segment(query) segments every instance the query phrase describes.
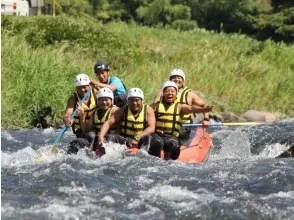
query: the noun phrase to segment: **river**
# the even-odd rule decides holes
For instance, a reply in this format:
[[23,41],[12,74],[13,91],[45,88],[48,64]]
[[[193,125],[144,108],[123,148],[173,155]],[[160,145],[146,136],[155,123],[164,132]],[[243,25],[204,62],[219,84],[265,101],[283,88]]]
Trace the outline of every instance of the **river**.
[[[57,154],[49,154],[53,142],[59,130],[49,129],[41,130],[37,129],[7,130],[1,130],[1,219],[44,220],[51,219],[148,219],[152,220],[173,219],[294,219],[294,158],[275,158],[288,147],[279,142],[286,138],[294,136],[294,120],[288,120],[279,122],[254,126],[209,128],[213,141],[213,147],[207,162],[200,164],[187,164],[176,161],[165,161],[149,156],[143,150],[137,157],[124,154],[124,146],[115,144],[107,144],[106,153],[102,158],[94,159],[86,155],[84,151],[79,151],[78,155],[66,155],[64,149],[74,137],[71,131],[66,132],[62,140],[60,150]],[[43,162],[37,164],[36,159],[41,152],[46,156]]]

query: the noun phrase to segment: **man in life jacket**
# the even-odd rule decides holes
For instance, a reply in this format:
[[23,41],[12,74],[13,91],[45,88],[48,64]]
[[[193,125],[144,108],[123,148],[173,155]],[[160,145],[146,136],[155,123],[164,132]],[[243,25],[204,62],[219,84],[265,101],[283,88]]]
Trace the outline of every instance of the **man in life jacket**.
[[89,78],[86,74],[82,73],[76,76],[74,83],[76,90],[70,97],[67,102],[67,104],[65,114],[63,119],[66,126],[72,126],[72,129],[77,138],[84,137],[85,137],[85,135],[81,127],[81,123],[79,114],[75,115],[73,119],[74,120],[70,120],[70,117],[76,108],[80,105],[81,105],[83,109],[85,113],[85,120],[88,121],[92,114],[93,114],[97,107],[95,92],[93,89],[88,96],[84,101],[82,104],[79,104],[83,98],[84,96],[90,88],[90,80]]
[[211,106],[188,105],[176,101],[177,98],[178,88],[175,82],[171,81],[164,82],[162,89],[162,97],[160,102],[151,104],[155,111],[156,125],[155,132],[152,136],[149,150],[151,154],[155,156],[160,157],[161,150],[165,151],[164,152],[164,159],[171,159],[175,160],[179,157],[180,151],[181,142],[179,138],[180,134],[180,130],[182,126],[182,120],[181,118],[185,115],[193,113],[203,113],[212,111],[213,107]]
[[[153,109],[149,106],[144,103],[144,95],[141,89],[137,88],[133,88],[129,90],[127,97],[128,104],[117,111],[104,123],[100,131],[98,139],[100,145],[106,141],[127,145],[129,147],[141,147],[149,144],[150,139],[150,135],[155,131],[155,118]],[[118,125],[120,128],[120,135],[109,135],[107,139],[105,136],[108,131],[113,125]]]
[[[181,69],[174,69],[170,72],[169,76],[169,80],[175,82],[178,87],[177,99],[176,100],[181,103],[183,104],[192,105],[197,105],[201,107],[205,106],[206,104],[203,99],[201,99],[198,95],[185,85],[185,81],[186,79],[184,71]],[[185,140],[189,138],[190,130],[192,128],[186,127],[182,127],[180,131],[180,139]],[[182,119],[182,123],[191,123],[192,121],[192,115],[190,114],[185,114]],[[209,126],[209,115],[206,111],[205,113],[203,113],[204,118],[202,123],[205,127]],[[162,91],[159,91],[156,96],[153,102],[155,103],[160,101],[162,95]]]
[[[99,133],[103,123],[111,117],[115,111],[119,109],[117,106],[113,105],[113,92],[107,88],[103,88],[98,91],[97,96],[97,108],[91,116],[88,122],[85,119],[86,115],[84,109],[79,105],[78,109],[78,113],[80,117],[81,121],[81,127],[83,132],[92,138],[90,143],[88,138],[78,138],[70,143],[70,146],[67,153],[77,153],[80,148],[88,147],[95,151],[96,151],[98,147],[97,142]],[[108,133],[115,133],[116,129],[115,127],[111,127]]]
[[114,104],[120,107],[124,106],[126,103],[126,88],[122,81],[118,77],[110,76],[110,66],[106,63],[98,61],[94,66],[94,72],[96,75],[98,79],[98,81],[93,80],[92,79],[90,83],[92,87],[98,89],[98,90],[102,88],[108,88],[112,90],[114,95]]

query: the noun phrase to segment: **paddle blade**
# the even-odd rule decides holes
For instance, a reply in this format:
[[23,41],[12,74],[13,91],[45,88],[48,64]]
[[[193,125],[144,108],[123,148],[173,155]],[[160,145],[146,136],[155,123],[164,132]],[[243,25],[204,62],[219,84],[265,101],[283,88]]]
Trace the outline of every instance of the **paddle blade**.
[[51,151],[51,153],[56,154],[57,154],[58,150],[58,144],[54,145]]
[[36,164],[37,163],[40,163],[44,161],[45,159],[44,155],[42,154],[38,156],[39,157],[35,159]]

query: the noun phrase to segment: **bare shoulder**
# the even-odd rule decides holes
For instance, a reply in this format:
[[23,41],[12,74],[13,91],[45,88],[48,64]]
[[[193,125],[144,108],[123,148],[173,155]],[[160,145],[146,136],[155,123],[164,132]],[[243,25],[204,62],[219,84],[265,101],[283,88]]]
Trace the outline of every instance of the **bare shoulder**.
[[188,93],[188,96],[192,98],[196,98],[199,99],[200,97],[200,93],[192,90],[191,89]]
[[162,91],[160,89],[156,94],[155,99],[154,97],[153,102],[157,102],[160,101],[162,95]]
[[[188,94],[188,99],[189,104],[194,105],[204,105],[205,103],[205,101],[200,97],[200,93],[199,92],[191,91]],[[202,93],[201,96],[204,96]]]
[[114,105],[111,110],[112,114],[113,113],[119,110],[120,108]]
[[154,111],[155,111],[159,104],[159,100],[158,102],[153,102],[152,105],[151,103],[149,107]]
[[192,92],[201,99],[205,99],[205,94],[199,91],[195,90],[191,90],[191,92]]
[[150,106],[147,106],[147,113],[151,114],[154,113],[154,109]]

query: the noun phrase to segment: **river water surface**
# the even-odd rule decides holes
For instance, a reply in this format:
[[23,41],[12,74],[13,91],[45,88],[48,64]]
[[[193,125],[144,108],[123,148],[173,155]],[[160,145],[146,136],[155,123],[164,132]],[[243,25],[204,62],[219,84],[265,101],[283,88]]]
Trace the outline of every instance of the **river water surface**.
[[[106,155],[98,159],[94,159],[86,155],[84,151],[80,151],[77,155],[66,155],[64,151],[69,142],[74,138],[71,131],[67,132],[63,138],[58,154],[49,154],[56,136],[60,132],[53,129],[39,130],[1,130],[1,219],[43,219],[149,219],[153,220],[172,219],[294,219],[294,159],[276,159],[276,157],[288,147],[279,143],[282,139],[294,137],[294,120],[289,120],[276,123],[254,126],[224,128],[208,128],[213,140],[213,148],[207,162],[200,164],[187,164],[176,161],[165,161],[149,156],[143,150],[137,157],[124,154],[124,145],[107,144]],[[45,156],[43,163],[37,163],[36,159],[42,152]]]

